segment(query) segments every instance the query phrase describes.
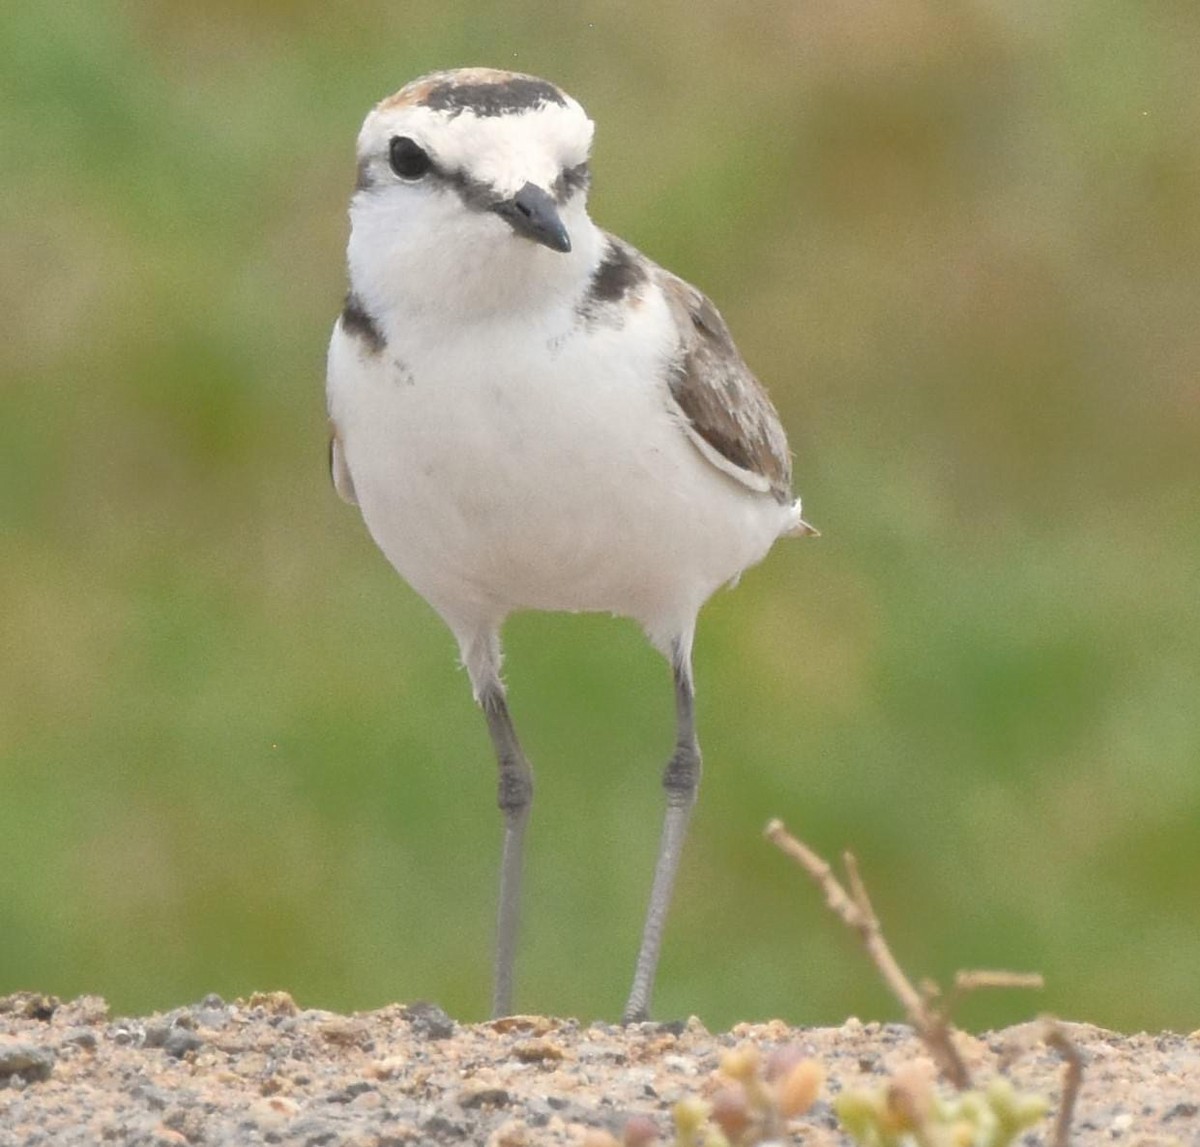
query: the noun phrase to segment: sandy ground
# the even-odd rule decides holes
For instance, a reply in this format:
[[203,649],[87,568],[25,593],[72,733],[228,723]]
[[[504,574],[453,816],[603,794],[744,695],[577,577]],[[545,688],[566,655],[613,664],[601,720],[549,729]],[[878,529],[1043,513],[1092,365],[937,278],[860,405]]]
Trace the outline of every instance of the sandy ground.
[[[751,1041],[765,1052],[790,1043],[823,1062],[829,1075],[818,1104],[791,1124],[787,1143],[823,1147],[850,1142],[838,1129],[828,1100],[844,1087],[870,1085],[922,1051],[908,1027],[849,1022],[837,1029],[793,1029],[778,1021],[713,1035],[698,1022],[619,1026],[531,1016],[475,1025],[458,1025],[433,1004],[398,1005],[352,1017],[300,1008],[283,992],[227,1003],[214,996],[161,1016],[116,1018],[97,996],[62,1003],[51,997],[23,993],[0,999],[0,1145],[234,1145],[267,1143],[311,1147],[400,1147],[465,1143],[505,1146],[580,1144],[590,1128],[620,1133],[630,1115],[649,1115],[666,1135],[672,1103],[686,1096],[710,1096],[718,1084],[714,1072],[724,1050]],[[1123,1036],[1084,1024],[1065,1025],[1088,1060],[1071,1139],[1076,1145],[1200,1145],[1200,1033]],[[1062,1066],[1058,1055],[1036,1043],[1007,1073],[1018,1089],[1040,1092],[1052,1102],[1051,1116],[1022,1142],[1046,1142],[1059,1098]],[[1011,1029],[978,1037],[959,1036],[965,1060],[980,1083],[995,1072],[998,1056],[1013,1039],[1029,1043],[1033,1029]]]

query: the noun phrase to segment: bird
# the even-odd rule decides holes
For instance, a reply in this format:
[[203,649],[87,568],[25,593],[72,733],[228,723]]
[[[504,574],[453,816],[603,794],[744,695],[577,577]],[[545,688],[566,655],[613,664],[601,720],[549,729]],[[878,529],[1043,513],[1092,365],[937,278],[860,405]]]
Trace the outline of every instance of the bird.
[[698,613],[712,593],[764,558],[779,537],[814,535],[792,490],[792,459],[778,413],[739,353],[718,310],[704,294],[591,221],[587,209],[593,124],[578,102],[550,80],[477,66],[424,74],[372,107],[358,135],[347,254],[349,288],[329,344],[326,390],[332,481],[341,498],[358,508],[368,533],[397,572],[439,615],[455,639],[496,756],[503,835],[495,941],[492,1015],[512,1014],[523,850],[533,793],[533,773],[514,727],[501,674],[501,627],[517,611],[601,612],[633,618],[671,666],[677,737],[662,778],[667,805],[624,1023],[648,1020],[668,907],[700,778],[692,655]]

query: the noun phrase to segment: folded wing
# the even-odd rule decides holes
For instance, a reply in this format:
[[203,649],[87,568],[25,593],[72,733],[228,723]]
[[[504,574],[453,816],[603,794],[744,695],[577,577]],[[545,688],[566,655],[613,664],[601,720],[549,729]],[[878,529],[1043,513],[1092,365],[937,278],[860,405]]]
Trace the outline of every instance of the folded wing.
[[659,281],[673,314],[680,337],[679,351],[669,379],[670,393],[684,417],[684,427],[695,445],[708,461],[753,491],[772,494],[781,504],[791,501],[791,461],[787,441],[778,415],[766,392],[741,357],[720,314],[708,298],[690,284],[658,268]]

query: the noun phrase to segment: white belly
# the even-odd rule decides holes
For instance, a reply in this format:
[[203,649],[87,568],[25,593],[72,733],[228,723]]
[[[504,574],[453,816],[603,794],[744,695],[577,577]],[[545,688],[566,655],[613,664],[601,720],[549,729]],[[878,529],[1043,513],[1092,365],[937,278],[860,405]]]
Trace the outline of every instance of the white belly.
[[426,349],[389,345],[380,356],[366,356],[360,343],[336,330],[330,352],[330,407],[365,523],[392,565],[457,629],[493,624],[518,608],[609,611],[637,618],[656,638],[689,622],[712,591],[763,557],[790,518],[786,507],[742,487],[700,456],[669,408],[661,372],[668,349],[644,333],[666,327],[654,314],[642,313],[636,326],[586,328],[562,316],[562,334],[482,326],[452,345]]

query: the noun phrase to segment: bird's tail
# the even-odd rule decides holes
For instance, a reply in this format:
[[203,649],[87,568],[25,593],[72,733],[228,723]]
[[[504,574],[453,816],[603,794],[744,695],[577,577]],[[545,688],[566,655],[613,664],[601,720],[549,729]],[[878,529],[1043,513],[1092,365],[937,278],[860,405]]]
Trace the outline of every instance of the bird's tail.
[[797,537],[820,537],[820,531],[804,520],[802,516],[802,505],[800,499],[796,499],[790,509],[790,521],[782,532],[782,536]]

